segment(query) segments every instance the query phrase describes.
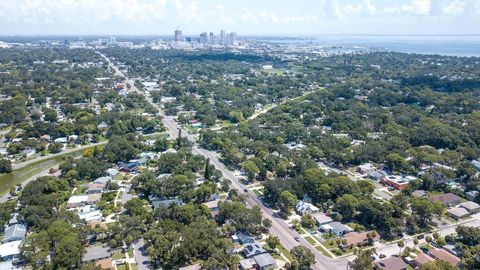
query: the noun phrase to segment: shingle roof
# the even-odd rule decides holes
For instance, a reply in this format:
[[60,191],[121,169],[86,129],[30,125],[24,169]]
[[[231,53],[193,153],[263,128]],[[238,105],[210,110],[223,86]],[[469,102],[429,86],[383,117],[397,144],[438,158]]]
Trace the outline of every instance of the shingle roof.
[[25,238],[26,232],[26,226],[22,224],[16,224],[6,228],[5,231],[2,242],[4,243],[13,241],[18,240],[22,240]]
[[417,265],[423,265],[429,262],[434,261],[434,259],[424,253],[420,253],[413,259]]
[[401,258],[397,257],[390,257],[382,260],[378,261],[375,263],[376,267],[380,269],[393,270],[399,270],[406,269],[408,266]]
[[432,249],[430,252],[431,255],[436,258],[447,262],[454,266],[456,266],[460,263],[461,259],[456,256],[442,249],[440,249],[434,248],[436,249]]
[[445,194],[441,194],[432,196],[431,199],[434,202],[441,202],[445,204],[451,204],[449,203],[460,201],[461,199],[460,197],[452,193],[447,193]]
[[264,254],[257,255],[253,257],[253,258],[259,267],[262,268],[268,266],[274,265],[276,264],[276,260],[268,253],[264,253]]
[[86,251],[82,259],[82,262],[86,262],[93,261],[110,257],[110,255],[109,248],[105,247],[95,246],[91,246],[86,248]]

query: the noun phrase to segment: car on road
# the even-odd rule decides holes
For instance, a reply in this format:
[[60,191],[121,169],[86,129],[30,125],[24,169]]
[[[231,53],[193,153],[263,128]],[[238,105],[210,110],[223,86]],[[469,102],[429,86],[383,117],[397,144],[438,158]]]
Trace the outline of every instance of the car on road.
[[300,241],[300,239],[297,235],[296,237],[293,238],[298,242]]
[[423,239],[424,239],[424,235],[420,235],[416,237],[416,238],[420,240]]

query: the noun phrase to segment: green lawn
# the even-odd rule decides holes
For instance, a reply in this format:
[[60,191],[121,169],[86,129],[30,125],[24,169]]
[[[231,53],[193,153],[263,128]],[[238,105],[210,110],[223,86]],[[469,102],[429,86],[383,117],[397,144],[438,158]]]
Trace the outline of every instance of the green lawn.
[[261,196],[263,195],[257,190],[255,188],[253,191],[256,195],[260,197]]
[[316,246],[315,248],[319,251],[325,256],[330,257],[328,258],[332,258],[332,257],[322,246]]
[[120,251],[117,251],[113,253],[112,256],[112,260],[116,260],[125,258],[124,253]]
[[129,249],[128,252],[129,257],[132,258],[134,257],[134,254],[132,249]]
[[316,243],[314,239],[312,237],[308,236],[304,238],[306,239],[305,240],[311,244],[311,245],[315,245]]

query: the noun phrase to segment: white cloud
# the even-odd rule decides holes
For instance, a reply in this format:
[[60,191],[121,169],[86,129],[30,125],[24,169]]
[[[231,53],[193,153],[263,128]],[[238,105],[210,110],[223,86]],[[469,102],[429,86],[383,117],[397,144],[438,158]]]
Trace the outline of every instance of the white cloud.
[[457,16],[460,15],[464,14],[465,8],[465,3],[462,1],[456,0],[451,3],[450,4],[443,7],[443,13],[447,15]]

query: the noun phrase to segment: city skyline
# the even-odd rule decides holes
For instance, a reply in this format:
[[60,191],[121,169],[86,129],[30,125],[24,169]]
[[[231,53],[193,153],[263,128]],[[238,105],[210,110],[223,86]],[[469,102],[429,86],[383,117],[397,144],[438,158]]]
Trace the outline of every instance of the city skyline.
[[478,35],[480,22],[480,0],[396,0],[387,2],[376,0],[324,0],[320,1],[306,0],[299,4],[294,5],[284,0],[274,2],[270,0],[260,1],[247,0],[240,3],[215,0],[202,2],[190,0],[107,0],[103,1],[37,0],[2,0],[0,4],[0,23],[4,26],[0,30],[0,35],[171,35],[172,29],[181,28],[185,36],[224,29],[233,29],[240,35],[399,35]]

